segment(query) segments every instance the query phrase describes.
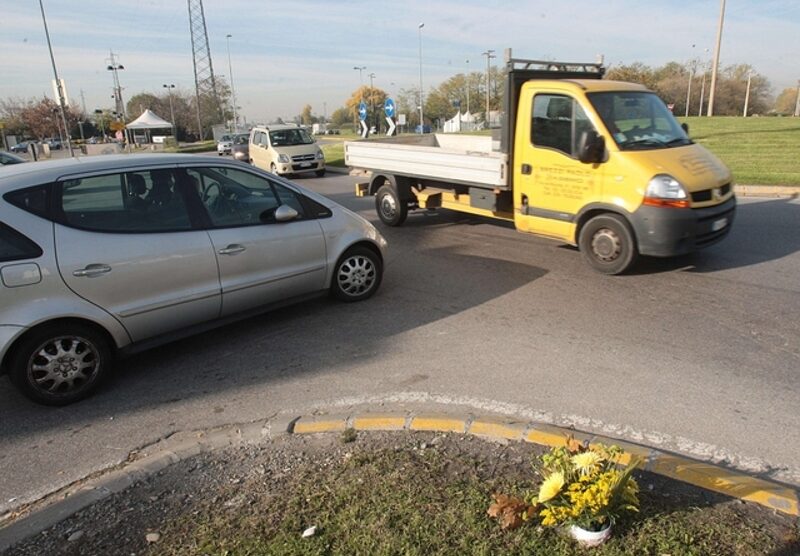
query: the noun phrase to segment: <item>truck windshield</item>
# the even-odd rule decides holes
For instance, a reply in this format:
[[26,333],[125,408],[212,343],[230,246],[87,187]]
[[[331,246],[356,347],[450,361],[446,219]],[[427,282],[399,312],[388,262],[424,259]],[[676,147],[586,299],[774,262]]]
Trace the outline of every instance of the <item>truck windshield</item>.
[[602,93],[591,93],[587,96],[621,150],[644,150],[669,148],[687,145],[692,143],[664,103],[656,94],[641,92],[604,92]]
[[314,139],[310,136],[306,130],[299,128],[297,129],[287,129],[270,131],[270,141],[273,146],[286,146],[310,144],[314,143]]

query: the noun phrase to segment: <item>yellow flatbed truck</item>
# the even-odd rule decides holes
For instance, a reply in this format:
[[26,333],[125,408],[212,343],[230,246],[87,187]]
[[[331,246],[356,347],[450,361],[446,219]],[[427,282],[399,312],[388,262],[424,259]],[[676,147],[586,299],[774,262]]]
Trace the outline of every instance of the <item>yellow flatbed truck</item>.
[[387,225],[400,226],[411,209],[444,208],[513,222],[518,231],[538,234],[576,245],[593,268],[606,274],[620,274],[631,267],[639,255],[663,257],[681,255],[716,243],[730,232],[736,209],[731,172],[718,158],[689,138],[687,127],[679,124],[659,97],[641,85],[603,79],[604,66],[594,63],[569,63],[515,59],[507,49],[503,126],[499,137],[435,134],[345,143],[345,165],[370,171],[370,180],[356,185],[357,196],[375,195],[377,216]]

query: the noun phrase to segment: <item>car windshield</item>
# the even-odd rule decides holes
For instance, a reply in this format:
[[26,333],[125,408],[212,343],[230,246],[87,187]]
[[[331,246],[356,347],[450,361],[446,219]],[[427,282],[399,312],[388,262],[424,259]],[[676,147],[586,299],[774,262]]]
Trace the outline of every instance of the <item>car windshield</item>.
[[310,136],[306,130],[301,128],[294,129],[274,130],[269,133],[272,146],[286,146],[310,144],[314,143],[314,139]]
[[222,142],[227,142],[231,141],[231,136],[229,135],[225,135],[221,136],[219,141]]
[[236,145],[248,145],[249,135],[245,134],[239,134],[234,137],[233,143]]
[[687,145],[692,143],[677,121],[661,99],[655,93],[639,92],[604,92],[587,94],[589,99],[621,150],[644,150],[670,148]]

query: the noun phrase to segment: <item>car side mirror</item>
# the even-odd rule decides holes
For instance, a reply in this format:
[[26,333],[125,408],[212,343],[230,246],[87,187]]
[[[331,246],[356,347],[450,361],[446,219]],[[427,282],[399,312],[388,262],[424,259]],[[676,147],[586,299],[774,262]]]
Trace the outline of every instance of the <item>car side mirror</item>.
[[689,132],[689,128],[688,124],[684,122],[685,123],[681,123],[681,127],[683,130],[687,135],[688,137]]
[[583,163],[599,163],[603,161],[605,150],[605,139],[593,130],[583,131],[580,137],[578,145],[578,159]]
[[287,222],[295,219],[300,215],[296,210],[289,206],[284,204],[280,206],[275,210],[274,217],[277,222]]

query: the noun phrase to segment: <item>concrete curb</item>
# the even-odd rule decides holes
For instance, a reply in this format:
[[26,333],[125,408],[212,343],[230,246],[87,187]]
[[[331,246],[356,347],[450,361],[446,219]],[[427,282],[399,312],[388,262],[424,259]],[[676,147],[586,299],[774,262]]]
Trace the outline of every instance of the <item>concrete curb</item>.
[[287,416],[280,415],[265,421],[230,426],[196,433],[191,437],[175,435],[140,451],[144,456],[118,469],[69,487],[44,499],[44,504],[0,527],[0,552],[47,529],[87,507],[125,489],[173,464],[197,455],[223,448],[268,443],[279,436],[328,433],[339,433],[350,428],[360,431],[424,431],[466,434],[497,441],[527,442],[549,447],[564,445],[569,435],[579,442],[614,444],[624,449],[622,463],[627,464],[636,456],[639,468],[698,487],[757,504],[791,516],[800,517],[800,497],[797,489],[704,462],[615,439],[546,424],[470,414],[426,413],[365,413]]
[[761,185],[734,185],[734,192],[737,196],[748,197],[796,197],[800,196],[800,186]]

